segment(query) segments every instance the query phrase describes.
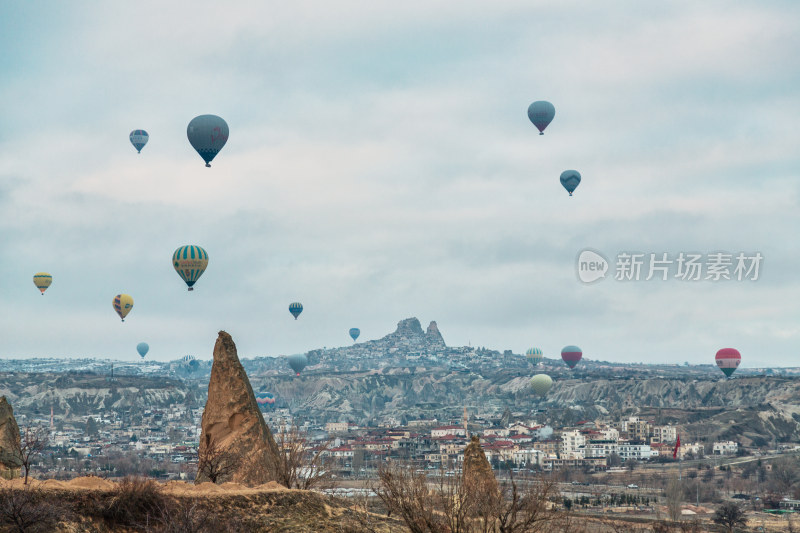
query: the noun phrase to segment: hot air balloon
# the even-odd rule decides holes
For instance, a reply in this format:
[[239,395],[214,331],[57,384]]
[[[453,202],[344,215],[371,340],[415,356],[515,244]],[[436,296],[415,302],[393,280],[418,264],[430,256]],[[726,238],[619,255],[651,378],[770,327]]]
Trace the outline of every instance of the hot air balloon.
[[265,406],[274,406],[275,402],[274,394],[267,392],[261,392],[256,395],[256,400],[258,405]]
[[563,361],[568,365],[570,369],[574,369],[577,364],[582,358],[582,352],[579,347],[570,345],[563,348],[561,353]]
[[149,346],[146,342],[142,342],[137,345],[137,350],[142,359],[143,359],[149,350]]
[[738,367],[741,361],[741,356],[738,350],[731,348],[724,348],[717,351],[715,359],[717,365],[727,377],[730,377]]
[[574,170],[567,170],[562,172],[560,176],[560,181],[562,185],[568,192],[571,197],[574,191],[581,182],[581,174]]
[[555,108],[550,102],[544,101],[535,101],[528,107],[528,116],[532,123],[535,125],[542,136],[545,129],[553,119],[555,114]]
[[294,370],[297,376],[299,376],[301,371],[307,366],[308,362],[307,356],[304,354],[295,354],[288,357],[289,366]]
[[531,347],[526,351],[526,355],[527,359],[533,363],[534,365],[538,365],[543,359],[543,352],[539,348]]
[[296,321],[298,317],[302,312],[303,310],[303,305],[299,302],[294,302],[289,305],[289,311],[294,317]]
[[130,133],[129,137],[130,141],[137,150],[138,153],[141,153],[142,148],[146,145],[149,139],[149,136],[147,132],[143,130],[135,130]]
[[195,357],[191,355],[186,355],[182,357],[181,360],[183,363],[190,364],[194,361],[195,361]]
[[131,310],[133,306],[133,299],[130,295],[124,294],[118,294],[112,299],[113,307],[124,323],[125,318]]
[[191,145],[206,162],[206,167],[210,167],[210,163],[215,157],[227,142],[229,134],[229,129],[227,124],[222,118],[215,115],[200,115],[191,120],[187,128],[187,136]]
[[530,381],[531,388],[536,395],[541,396],[545,396],[552,386],[552,380],[549,375],[543,374],[537,374],[532,377]]
[[52,284],[52,278],[51,274],[44,272],[37,272],[33,277],[33,281],[35,285],[40,291],[43,296],[46,289]]
[[209,260],[207,252],[201,246],[191,245],[186,245],[178,248],[173,254],[172,262],[175,269],[179,275],[186,283],[189,291],[194,291],[193,286],[206,269]]
[[353,340],[354,341],[356,341],[360,334],[360,329],[358,328],[352,328],[349,330],[349,334]]

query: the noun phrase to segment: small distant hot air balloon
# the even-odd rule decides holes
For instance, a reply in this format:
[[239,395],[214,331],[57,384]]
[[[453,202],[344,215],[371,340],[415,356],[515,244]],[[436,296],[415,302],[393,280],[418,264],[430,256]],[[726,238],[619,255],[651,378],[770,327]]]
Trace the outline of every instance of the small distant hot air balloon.
[[545,129],[553,119],[555,114],[555,108],[549,101],[535,101],[528,107],[528,116],[532,123],[535,125],[542,136]]
[[181,358],[181,361],[187,364],[189,364],[193,361],[195,361],[195,357],[192,355],[186,355]]
[[115,310],[124,323],[125,318],[131,310],[133,306],[133,299],[130,295],[124,294],[118,294],[113,298],[112,303]]
[[568,365],[570,369],[574,369],[577,364],[582,358],[582,352],[579,347],[570,345],[563,348],[561,353],[563,361]]
[[289,305],[289,311],[294,317],[296,321],[298,317],[302,312],[303,310],[303,305],[299,302],[294,302]]
[[137,351],[141,357],[143,359],[149,350],[149,346],[146,342],[142,342],[137,345]]
[[191,145],[206,162],[206,167],[210,167],[210,163],[215,157],[227,142],[229,134],[229,129],[227,124],[221,117],[214,115],[200,115],[191,120],[187,128],[187,136]]
[[360,334],[360,329],[358,328],[352,328],[349,330],[349,334],[353,340],[354,341],[356,341]]
[[130,133],[129,137],[130,141],[137,150],[138,153],[141,153],[142,148],[146,145],[149,139],[149,136],[147,132],[143,130],[135,130]]
[[543,374],[537,374],[532,377],[530,381],[531,388],[536,395],[541,396],[545,396],[552,386],[552,380],[549,375]]
[[571,197],[574,191],[581,182],[581,174],[574,170],[567,170],[562,172],[560,176],[560,181],[562,185],[568,192]]
[[543,352],[539,348],[531,347],[526,351],[526,355],[527,359],[533,363],[534,365],[538,365],[543,359]]
[[44,272],[38,272],[33,277],[33,281],[35,285],[40,291],[43,296],[46,289],[52,284],[52,278],[51,274]]
[[741,356],[738,350],[731,348],[722,348],[716,354],[715,359],[717,365],[727,377],[730,377],[738,367],[741,361]]
[[194,245],[186,245],[178,248],[173,254],[172,262],[174,268],[179,275],[186,283],[189,291],[194,291],[193,286],[206,269],[209,261],[208,254],[202,247]]
[[273,394],[269,392],[259,392],[256,396],[256,400],[258,405],[263,406],[274,406],[275,402],[275,399]]
[[298,377],[301,371],[307,366],[308,362],[307,356],[304,354],[295,354],[288,357],[289,366],[293,369]]

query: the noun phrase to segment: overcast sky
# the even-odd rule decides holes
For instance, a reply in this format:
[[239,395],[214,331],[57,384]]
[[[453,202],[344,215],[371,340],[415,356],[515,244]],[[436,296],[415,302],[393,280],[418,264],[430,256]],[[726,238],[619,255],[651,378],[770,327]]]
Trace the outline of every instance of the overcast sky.
[[[447,343],[522,351],[533,345],[555,358],[565,344],[577,344],[591,360],[710,363],[721,347],[737,347],[746,366],[800,364],[800,214],[800,6],[799,2],[445,1],[400,2],[205,2],[7,2],[0,10],[0,357],[107,357],[136,360],[136,343],[149,342],[151,359],[168,360],[188,354],[209,359],[218,329],[231,333],[243,357],[286,354],[349,344],[348,328],[360,326],[364,341],[383,336],[405,317],[437,322]],[[759,252],[764,256],[757,281],[616,281],[613,262],[620,252],[665,253]],[[186,139],[187,122],[199,114],[218,114],[230,125],[230,139],[208,169]],[[171,254],[184,243],[202,245],[210,255],[209,267],[190,294],[171,266]],[[612,261],[608,278],[587,286],[576,278],[576,256],[584,247],[599,251]],[[541,137],[525,113],[534,99],[553,102],[557,116]],[[112,309],[112,296],[131,293],[136,305],[123,324]],[[557,179],[564,169],[578,169],[584,180],[570,198]],[[49,271],[55,280],[43,298],[31,281],[37,271]],[[151,137],[138,156],[127,135],[140,127]],[[301,301],[306,309],[296,322],[286,309],[291,301]]]

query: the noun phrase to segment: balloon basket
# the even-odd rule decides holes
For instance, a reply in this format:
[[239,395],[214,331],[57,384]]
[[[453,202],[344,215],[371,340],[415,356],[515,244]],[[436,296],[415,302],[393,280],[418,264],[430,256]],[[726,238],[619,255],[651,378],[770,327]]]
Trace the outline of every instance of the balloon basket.
[[189,287],[188,290],[188,291],[192,291],[194,290],[193,287]]
[[211,167],[210,163],[206,163],[205,165],[208,169],[209,168]]

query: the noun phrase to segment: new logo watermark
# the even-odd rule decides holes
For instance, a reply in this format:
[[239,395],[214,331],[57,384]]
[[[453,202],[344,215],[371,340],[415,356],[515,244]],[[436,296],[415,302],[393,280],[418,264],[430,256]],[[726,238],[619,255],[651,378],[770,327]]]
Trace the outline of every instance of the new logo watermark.
[[578,254],[577,263],[577,272],[579,280],[585,283],[592,283],[605,278],[610,265],[607,260],[603,255],[596,251],[591,249],[585,249]]
[[[684,281],[758,281],[764,258],[760,252],[714,252],[710,253],[682,252],[671,254],[664,252],[655,253],[621,252],[616,255],[614,266],[614,279],[620,281],[643,281],[658,280],[665,281],[673,279]],[[578,253],[576,265],[578,278],[581,282],[589,284],[606,278],[611,265],[602,253],[596,250],[586,248]]]

